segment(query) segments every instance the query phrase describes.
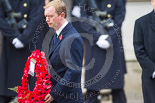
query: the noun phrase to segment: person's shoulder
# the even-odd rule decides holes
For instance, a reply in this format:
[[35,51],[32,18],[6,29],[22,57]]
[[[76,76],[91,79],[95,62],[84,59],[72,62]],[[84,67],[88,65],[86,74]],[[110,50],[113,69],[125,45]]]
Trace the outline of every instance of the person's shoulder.
[[70,38],[76,38],[81,39],[81,36],[80,35],[71,23],[69,23],[70,29],[68,32]]
[[149,16],[150,16],[152,12],[147,14],[146,14],[142,16],[137,19],[136,18],[136,22],[145,22],[149,20]]
[[79,33],[77,31],[72,24],[73,23],[69,23],[70,27],[70,31],[68,32],[71,32],[72,34],[76,33],[74,34]]

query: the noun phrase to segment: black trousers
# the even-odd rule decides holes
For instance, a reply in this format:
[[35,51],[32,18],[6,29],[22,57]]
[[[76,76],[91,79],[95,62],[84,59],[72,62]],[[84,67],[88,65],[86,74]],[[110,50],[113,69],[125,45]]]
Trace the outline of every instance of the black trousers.
[[[119,89],[112,89],[112,93],[111,91],[112,97],[112,102],[115,103],[127,103],[126,97],[124,92],[123,88]],[[84,101],[86,102],[84,103],[101,103],[101,101],[97,99],[98,95],[100,95],[99,91],[87,90]]]

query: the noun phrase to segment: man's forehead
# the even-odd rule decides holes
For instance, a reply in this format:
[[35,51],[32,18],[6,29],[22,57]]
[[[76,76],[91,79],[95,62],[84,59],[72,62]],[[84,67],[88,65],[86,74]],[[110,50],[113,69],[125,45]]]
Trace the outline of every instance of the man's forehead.
[[45,9],[45,14],[48,14],[55,13],[55,8],[52,6]]

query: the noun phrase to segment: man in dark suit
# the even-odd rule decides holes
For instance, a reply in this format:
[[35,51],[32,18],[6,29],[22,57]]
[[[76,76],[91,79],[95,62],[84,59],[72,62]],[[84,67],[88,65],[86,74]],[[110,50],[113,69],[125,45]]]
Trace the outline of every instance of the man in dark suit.
[[54,28],[56,31],[51,41],[49,56],[50,62],[52,66],[51,77],[52,75],[51,81],[53,86],[50,93],[45,97],[45,103],[51,103],[49,102],[56,103],[83,103],[82,93],[81,86],[81,71],[83,55],[83,42],[80,36],[72,25],[71,23],[68,23],[67,19],[66,21],[67,12],[65,3],[61,0],[53,0],[44,7],[45,9],[46,22],[48,23],[49,27]]
[[153,46],[155,42],[155,1],[153,0],[151,0],[151,3],[154,10],[150,13],[143,16],[136,20],[135,24],[134,33],[134,38],[133,43],[136,56],[139,63],[142,68],[142,78],[141,76],[142,82],[142,86],[144,101],[144,103],[155,103],[155,97],[154,99],[155,91],[155,80],[154,82],[155,76],[155,48]]
[[[2,49],[0,61],[0,103],[8,103],[10,99],[10,97],[15,96],[18,94],[14,92],[8,89],[8,88],[12,88],[16,86],[21,84],[21,80],[26,61],[27,61],[28,56],[30,56],[31,52],[36,49],[41,49],[41,45],[44,37],[47,31],[45,33],[43,29],[45,27],[48,31],[48,26],[45,21],[44,18],[44,11],[43,7],[44,5],[44,1],[42,0],[0,0],[0,21],[1,25],[0,26],[0,30],[2,33]],[[19,15],[13,16],[13,14],[17,14]]]
[[[79,23],[77,26],[75,21],[74,25],[76,29],[79,31],[77,32],[90,34],[91,35],[86,35],[93,38],[93,43],[90,43],[90,40],[86,40],[86,59],[85,70],[86,68],[85,75],[85,87],[87,91],[85,98],[85,102],[88,103],[100,103],[100,100],[98,100],[99,92],[99,90],[104,89],[112,89],[112,99],[113,103],[126,103],[126,97],[123,89],[124,87],[124,75],[126,72],[126,68],[123,49],[122,43],[121,28],[125,15],[125,0],[82,0],[78,3],[76,4],[72,3],[76,6],[79,6],[81,10],[81,18],[78,20],[84,22],[84,17],[88,18],[87,19],[97,20],[99,19],[94,19],[93,17],[95,13],[99,12],[101,13],[106,12],[106,14],[102,16],[99,16],[101,21],[105,21],[109,19],[110,18],[114,21],[114,25],[110,25],[104,26],[104,27],[109,35],[109,37],[107,36],[101,35],[101,30],[96,30],[96,28],[90,26],[94,26],[94,24],[90,22],[84,23]],[[100,45],[100,39],[103,43],[103,41],[107,41],[111,44],[110,48],[106,48],[110,46]],[[101,79],[95,79],[98,75]],[[72,14],[76,16],[74,13],[74,7],[73,10]],[[76,8],[76,10],[80,10],[77,7]],[[96,32],[99,31],[100,33]]]

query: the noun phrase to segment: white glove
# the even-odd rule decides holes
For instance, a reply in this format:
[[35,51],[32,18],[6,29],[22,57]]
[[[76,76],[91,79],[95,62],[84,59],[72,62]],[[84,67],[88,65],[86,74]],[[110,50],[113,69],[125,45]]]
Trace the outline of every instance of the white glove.
[[72,11],[72,15],[79,18],[80,16],[81,18],[80,7],[78,6],[74,6],[73,10]]
[[13,44],[15,48],[19,49],[24,47],[24,45],[18,38],[14,38],[12,42],[12,44]]
[[155,70],[152,75],[153,80],[155,77]]
[[100,48],[104,49],[108,49],[110,47],[110,43],[106,40],[104,39],[108,38],[108,35],[101,35],[96,43]]

